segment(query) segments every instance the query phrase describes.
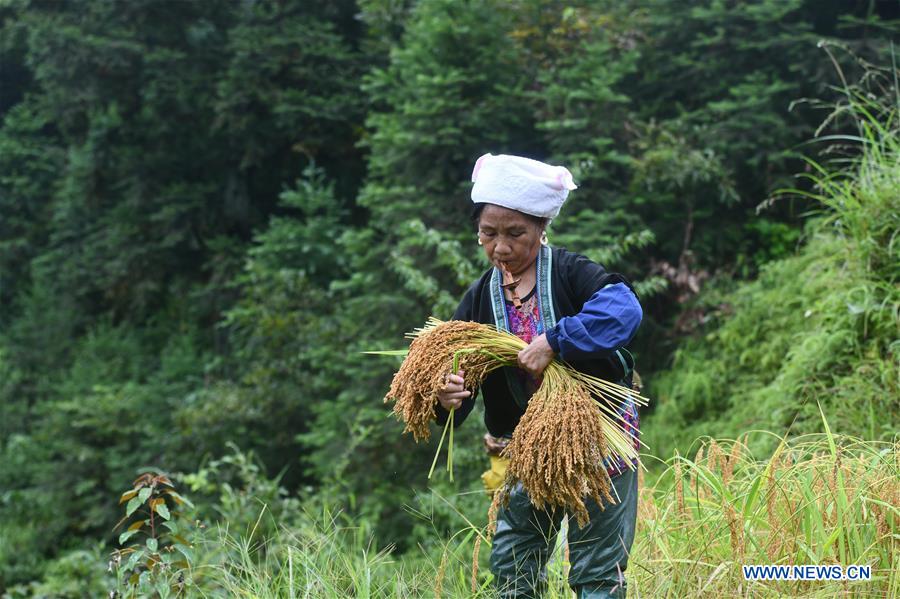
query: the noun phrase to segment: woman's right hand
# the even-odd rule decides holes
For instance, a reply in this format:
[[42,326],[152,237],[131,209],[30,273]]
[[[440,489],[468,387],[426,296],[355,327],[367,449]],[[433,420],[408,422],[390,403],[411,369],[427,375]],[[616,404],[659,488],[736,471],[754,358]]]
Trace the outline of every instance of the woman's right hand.
[[460,370],[455,374],[449,373],[446,377],[446,381],[444,387],[438,391],[438,400],[442,407],[448,411],[460,407],[463,400],[471,396],[471,392],[464,388],[464,371]]

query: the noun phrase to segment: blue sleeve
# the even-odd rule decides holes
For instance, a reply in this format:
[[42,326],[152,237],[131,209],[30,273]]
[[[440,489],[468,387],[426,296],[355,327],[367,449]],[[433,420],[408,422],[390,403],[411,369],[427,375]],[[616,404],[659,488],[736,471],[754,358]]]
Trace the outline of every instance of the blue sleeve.
[[627,344],[636,333],[642,319],[642,309],[634,293],[623,283],[619,282],[602,288],[594,293],[584,305],[581,312],[573,316],[561,318],[555,327],[547,331],[546,338],[551,348],[565,361],[607,355]]

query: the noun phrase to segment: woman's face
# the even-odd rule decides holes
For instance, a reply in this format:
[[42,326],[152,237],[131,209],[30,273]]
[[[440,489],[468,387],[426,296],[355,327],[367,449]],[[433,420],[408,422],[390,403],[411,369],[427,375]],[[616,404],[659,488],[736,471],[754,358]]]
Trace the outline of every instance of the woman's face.
[[499,262],[504,262],[511,273],[516,276],[526,271],[535,260],[541,245],[540,241],[543,229],[526,215],[520,212],[488,203],[481,213],[478,223],[478,235],[488,259],[497,266]]

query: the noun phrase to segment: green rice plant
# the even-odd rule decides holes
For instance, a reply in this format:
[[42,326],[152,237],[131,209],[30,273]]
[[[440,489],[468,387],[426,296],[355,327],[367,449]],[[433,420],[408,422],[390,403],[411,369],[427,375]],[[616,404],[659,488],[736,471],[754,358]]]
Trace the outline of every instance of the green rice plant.
[[[630,596],[660,598],[703,597],[900,597],[900,442],[871,442],[832,433],[823,418],[825,432],[777,439],[777,451],[769,457],[758,458],[748,448],[749,437],[772,434],[758,430],[737,440],[702,439],[692,457],[676,455],[664,462],[665,470],[650,484],[641,483],[637,532],[626,574]],[[343,514],[327,508],[304,511],[296,522],[282,526],[265,541],[247,541],[255,535],[235,536],[225,527],[207,541],[220,551],[216,562],[195,569],[196,584],[189,597],[366,597],[494,598],[493,577],[486,567],[486,550],[475,564],[471,555],[476,542],[490,546],[483,531],[488,501],[476,515],[457,512],[460,528],[428,551],[423,548],[402,554],[377,544],[364,522],[353,522]],[[741,565],[870,565],[871,581],[746,581]],[[544,599],[570,599],[573,595],[565,580],[569,568],[561,535],[548,567],[548,589]]]
[[297,522],[280,527],[277,532],[262,542],[250,542],[246,536],[235,535],[223,526],[208,542],[221,554],[219,562],[202,569],[202,582],[195,590],[196,596],[217,597],[292,598],[398,598],[441,596],[468,596],[469,573],[459,568],[467,561],[464,554],[473,536],[471,528],[442,543],[442,554],[433,559],[414,555],[396,556],[391,545],[377,548],[368,527],[351,522],[342,513],[324,507],[320,512],[304,511]]
[[[767,460],[755,460],[744,441],[704,441],[692,459],[677,455],[666,462],[667,467],[654,486],[643,489],[638,516],[639,528],[629,571],[642,595],[657,597],[710,596],[767,596],[828,597],[837,596],[895,597],[900,589],[900,442],[868,442],[832,433],[825,421],[825,433],[778,440],[778,450]],[[795,565],[870,565],[871,581],[745,581],[741,566],[768,564]]]
[[[481,531],[471,522],[449,538],[442,540],[433,553],[396,555],[390,545],[378,549],[367,526],[355,525],[338,512],[325,508],[319,512],[305,511],[298,522],[283,526],[263,542],[249,541],[250,536],[232,534],[224,524],[205,541],[209,554],[217,555],[217,561],[198,568],[188,597],[220,598],[289,599],[312,598],[318,599],[375,598],[407,599],[416,597],[495,598],[492,575],[486,569],[483,558],[473,583],[472,547]],[[568,565],[560,555],[548,567],[549,590],[544,599],[568,599],[572,595],[564,583]]]

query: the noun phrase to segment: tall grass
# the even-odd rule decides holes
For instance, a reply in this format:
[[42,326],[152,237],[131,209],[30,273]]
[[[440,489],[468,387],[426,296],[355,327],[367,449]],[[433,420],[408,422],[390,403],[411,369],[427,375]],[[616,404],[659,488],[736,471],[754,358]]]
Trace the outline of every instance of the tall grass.
[[[654,597],[708,596],[763,596],[830,597],[847,593],[852,596],[891,597],[900,595],[900,444],[868,442],[827,432],[780,442],[775,454],[766,461],[755,460],[743,441],[706,441],[697,451],[693,459],[677,456],[668,461],[666,470],[655,487],[644,489],[638,518],[640,528],[633,559],[638,571],[633,573],[643,594]],[[743,579],[741,564],[827,565],[871,565],[872,580],[864,582],[825,581],[805,582],[754,582]]]
[[[638,529],[627,575],[630,597],[831,597],[835,596],[900,597],[900,442],[868,442],[830,432],[825,423],[826,432],[777,440],[777,452],[766,460],[752,454],[744,440],[703,440],[692,457],[676,455],[664,462],[665,469],[652,485],[643,485],[639,504]],[[368,532],[330,510],[305,514],[300,524],[283,528],[266,541],[253,544],[223,530],[209,540],[227,553],[216,564],[199,569],[193,594],[204,597],[493,597],[492,578],[481,560],[474,592],[471,586],[473,542],[487,516],[479,513],[468,525],[462,515],[460,531],[429,554],[394,555],[390,547],[378,548]],[[743,578],[741,564],[871,565],[871,581],[748,581]],[[550,564],[548,599],[573,596],[564,581],[568,565],[561,556]]]
[[235,534],[223,526],[211,533],[202,549],[217,558],[194,571],[196,585],[191,594],[200,597],[252,597],[261,599],[315,597],[399,597],[422,596],[422,590],[429,587],[415,565],[409,566],[395,560],[391,547],[376,548],[367,528],[352,525],[338,511],[323,509],[317,513],[307,511],[290,526],[283,526],[267,539],[252,541],[253,535]]

